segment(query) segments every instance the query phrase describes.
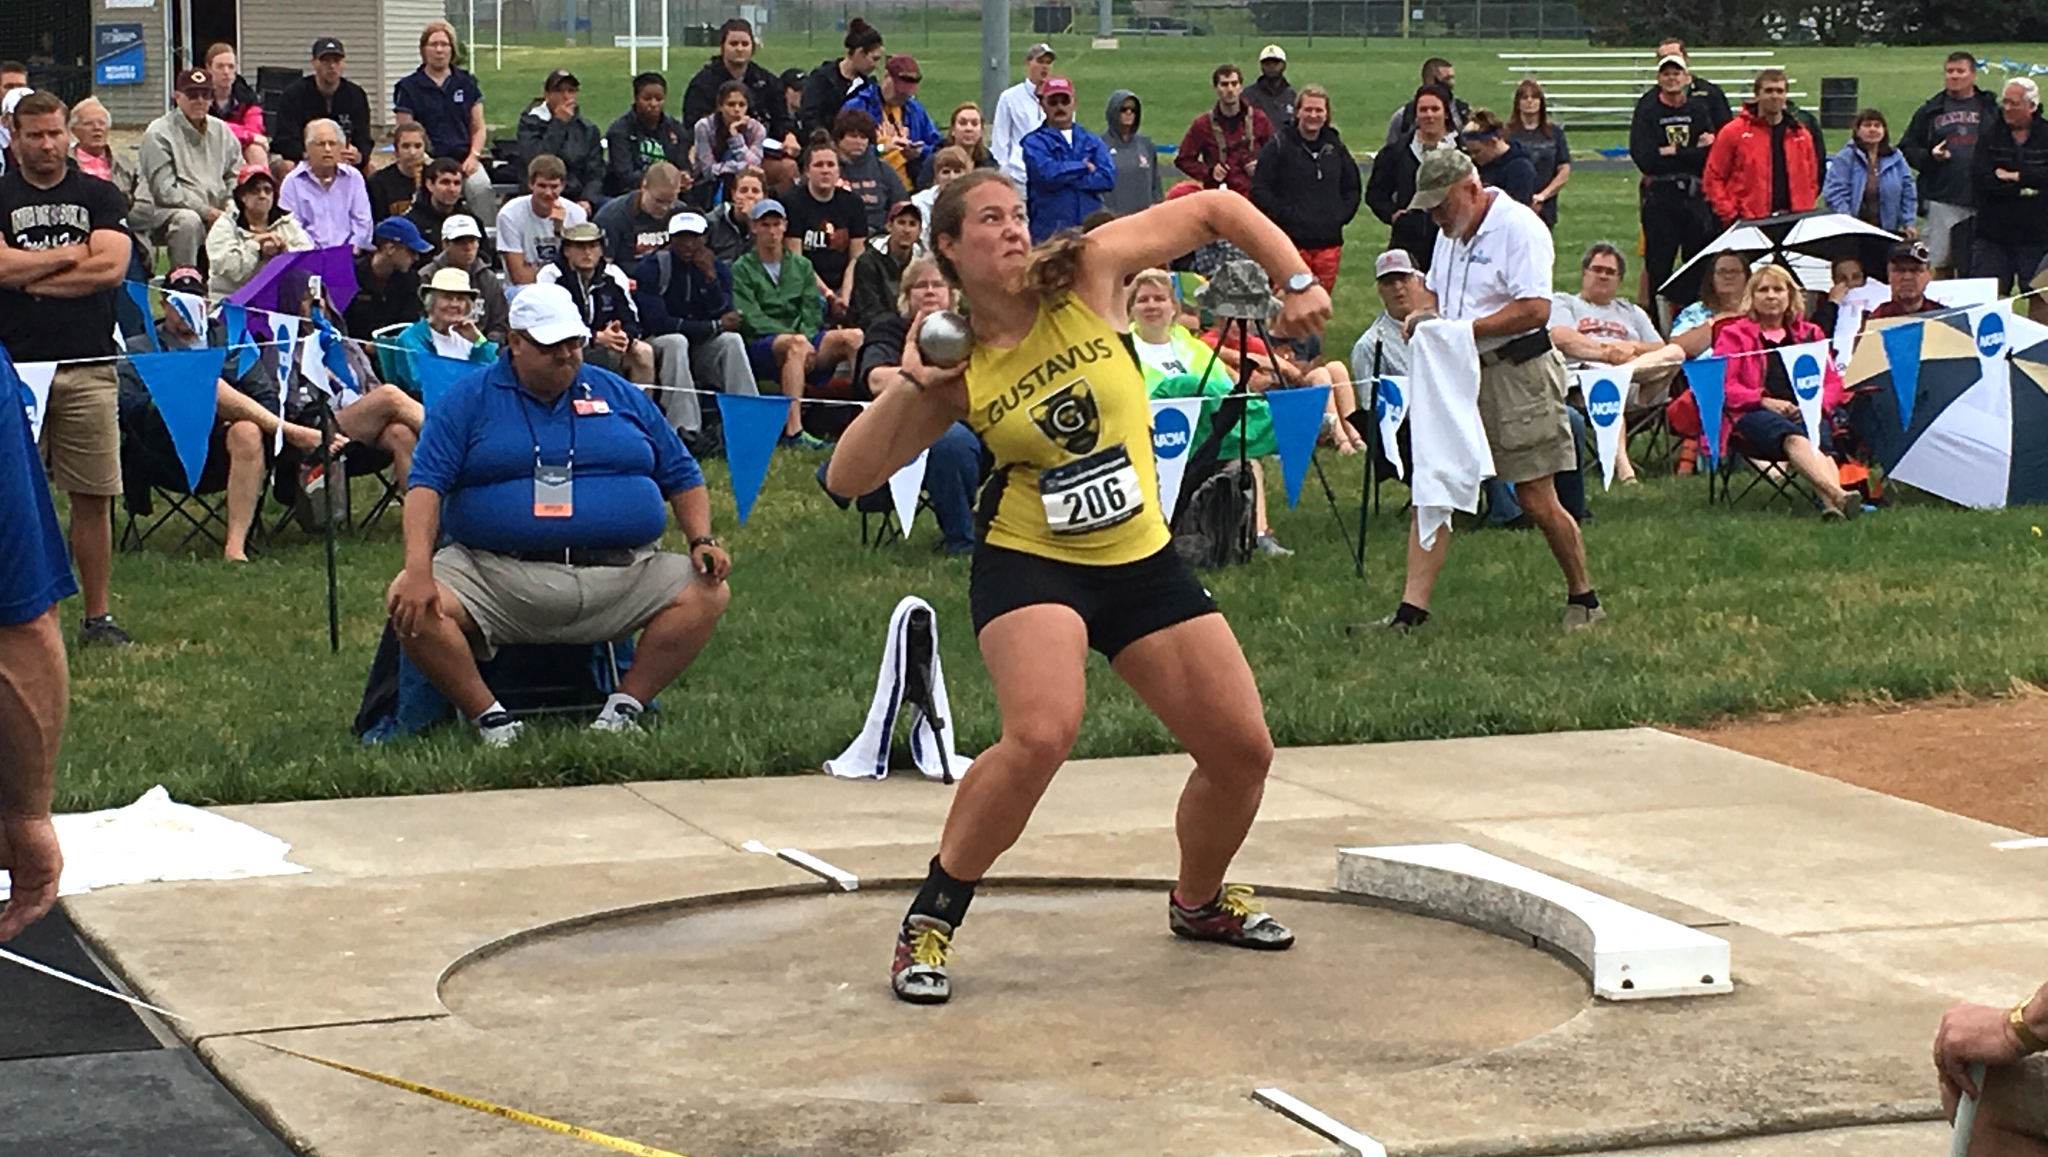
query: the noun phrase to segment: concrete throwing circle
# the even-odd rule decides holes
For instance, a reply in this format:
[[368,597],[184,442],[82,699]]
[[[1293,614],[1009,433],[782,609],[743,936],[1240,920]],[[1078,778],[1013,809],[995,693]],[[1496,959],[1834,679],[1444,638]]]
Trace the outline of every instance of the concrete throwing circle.
[[567,1066],[604,1069],[608,1080],[644,1083],[650,1097],[674,1098],[679,1090],[906,1104],[1052,1105],[1083,1097],[1243,1096],[1253,1084],[1421,1069],[1500,1049],[1569,1021],[1590,1002],[1585,979],[1541,950],[1450,922],[1346,903],[1276,898],[1270,906],[1300,937],[1287,953],[1255,952],[1177,940],[1167,932],[1163,889],[993,887],[980,893],[956,943],[954,1002],[937,1009],[902,1005],[887,990],[887,968],[908,893],[894,890],[796,896],[619,916],[533,937],[461,962],[443,979],[442,1000],[459,1018],[482,1030],[543,1047]]

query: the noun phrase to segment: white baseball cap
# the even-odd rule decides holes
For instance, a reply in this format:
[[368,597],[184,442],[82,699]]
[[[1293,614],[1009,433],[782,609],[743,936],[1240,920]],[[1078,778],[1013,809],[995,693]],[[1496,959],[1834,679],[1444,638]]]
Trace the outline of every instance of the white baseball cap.
[[0,96],[0,115],[13,115],[19,103],[27,97],[35,93],[33,88],[23,87],[8,91],[4,96]]
[[466,214],[452,214],[443,221],[440,232],[443,243],[466,238],[481,238],[483,234],[479,225],[475,218]]
[[682,234],[693,234],[702,235],[708,233],[708,223],[705,217],[698,213],[688,211],[678,213],[670,218],[667,229],[669,237],[673,237]]
[[542,345],[553,345],[572,338],[589,339],[590,332],[580,311],[566,288],[558,284],[536,284],[526,285],[511,304],[508,320],[508,329],[524,333],[533,341]]
[[1375,262],[1375,279],[1398,274],[1409,275],[1418,273],[1410,255],[1405,249],[1396,248],[1384,252],[1378,256]]
[[1283,62],[1287,62],[1287,54],[1283,47],[1277,44],[1269,44],[1260,50],[1258,59],[1262,62],[1266,60],[1277,60]]

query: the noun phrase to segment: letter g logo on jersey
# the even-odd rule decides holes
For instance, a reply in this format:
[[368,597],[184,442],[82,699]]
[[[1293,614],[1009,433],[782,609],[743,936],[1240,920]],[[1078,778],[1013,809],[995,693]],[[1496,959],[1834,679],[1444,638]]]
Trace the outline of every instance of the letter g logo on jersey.
[[1588,415],[1596,425],[1603,427],[1613,425],[1621,419],[1622,405],[1619,387],[1612,379],[1603,377],[1595,381],[1586,394],[1587,409]]
[[1029,414],[1042,433],[1070,454],[1083,455],[1090,453],[1096,448],[1100,434],[1099,411],[1088,380],[1084,377],[1059,390],[1032,407]]
[[1171,460],[1179,457],[1189,449],[1191,430],[1187,417],[1178,409],[1166,408],[1157,412],[1152,433],[1155,456],[1162,460]]

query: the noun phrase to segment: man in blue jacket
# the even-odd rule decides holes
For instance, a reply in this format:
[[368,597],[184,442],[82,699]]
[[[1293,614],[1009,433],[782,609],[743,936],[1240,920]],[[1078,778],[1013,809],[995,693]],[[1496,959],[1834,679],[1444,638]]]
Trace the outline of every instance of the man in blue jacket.
[[1079,226],[1088,215],[1102,208],[1102,196],[1116,185],[1116,164],[1102,139],[1074,122],[1075,96],[1070,79],[1051,76],[1041,88],[1040,101],[1046,118],[1043,124],[1023,137],[1021,145],[1027,177],[1026,201],[1033,244],[1040,243],[1063,229]]
[[642,258],[635,271],[635,298],[644,332],[650,336],[656,359],[661,404],[670,423],[694,449],[702,435],[702,411],[697,382],[729,394],[758,395],[758,388],[749,366],[740,316],[734,305],[730,266],[714,258],[706,244],[708,221],[696,212],[680,212],[669,220],[669,246]]

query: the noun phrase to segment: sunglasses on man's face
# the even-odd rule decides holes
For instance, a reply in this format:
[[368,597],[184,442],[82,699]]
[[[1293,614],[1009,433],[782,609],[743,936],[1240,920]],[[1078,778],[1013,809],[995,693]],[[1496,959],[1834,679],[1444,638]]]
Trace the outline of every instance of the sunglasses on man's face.
[[1620,276],[1620,271],[1617,267],[1600,265],[1586,267],[1585,272],[1590,275],[1609,276],[1616,277]]
[[1069,96],[1055,94],[1045,97],[1046,104],[1057,106],[1064,106],[1072,104],[1072,100]]

